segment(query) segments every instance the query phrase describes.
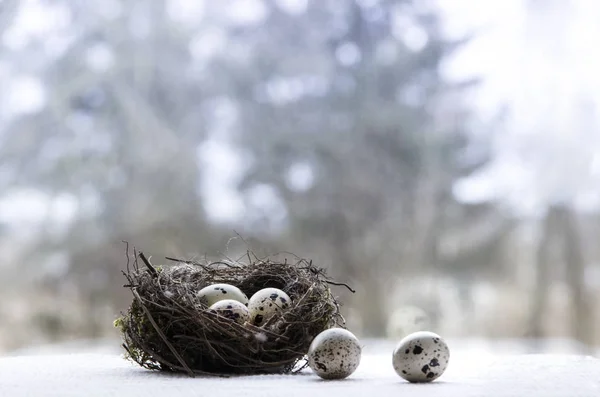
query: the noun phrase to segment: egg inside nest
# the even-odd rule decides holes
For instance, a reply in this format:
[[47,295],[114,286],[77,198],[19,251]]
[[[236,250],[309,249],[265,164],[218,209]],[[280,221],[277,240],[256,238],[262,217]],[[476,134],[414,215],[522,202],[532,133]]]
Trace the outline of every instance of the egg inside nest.
[[290,307],[292,301],[288,294],[281,290],[276,288],[264,288],[252,295],[248,303],[248,307],[250,319],[254,325],[259,326],[265,324],[273,317]]
[[221,283],[219,284],[212,284],[201,289],[197,294],[199,301],[206,306],[210,307],[219,301],[227,299],[230,299],[238,301],[245,305],[248,305],[248,298],[240,289],[235,286],[228,284]]
[[224,299],[226,300],[221,300],[213,304],[209,309],[212,312],[226,319],[231,320],[239,324],[245,324],[250,318],[248,310],[246,306],[240,302],[236,300],[230,299]]

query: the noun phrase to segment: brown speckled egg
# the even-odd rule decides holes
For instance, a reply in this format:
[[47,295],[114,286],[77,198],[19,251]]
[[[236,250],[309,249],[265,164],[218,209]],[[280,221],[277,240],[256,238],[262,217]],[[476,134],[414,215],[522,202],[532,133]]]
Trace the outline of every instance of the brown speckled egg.
[[248,307],[252,323],[257,326],[260,326],[264,324],[272,317],[276,314],[290,307],[291,301],[290,297],[282,290],[275,288],[265,288],[255,293],[250,299],[248,303]]
[[441,376],[447,368],[450,353],[447,345],[443,339],[438,335],[432,332],[424,331],[418,331],[407,336],[399,342],[393,353],[393,366],[397,374],[409,382],[430,382]]
[[221,300],[212,305],[209,309],[210,310],[223,317],[227,318],[236,322],[236,323],[243,324],[249,320],[249,314],[248,309],[245,305],[238,301],[230,299]]
[[356,370],[359,365],[361,357],[361,347],[357,338],[349,331],[339,328],[334,328],[324,331],[316,336],[309,347],[308,356],[308,362],[311,369],[320,377],[327,380],[334,379],[342,379],[348,377]]

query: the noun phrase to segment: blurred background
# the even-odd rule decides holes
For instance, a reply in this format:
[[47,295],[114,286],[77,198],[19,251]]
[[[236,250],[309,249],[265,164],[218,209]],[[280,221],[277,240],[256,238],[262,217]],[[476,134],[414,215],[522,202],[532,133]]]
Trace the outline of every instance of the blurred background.
[[492,1],[392,0],[0,0],[0,352],[78,340],[108,340],[118,348],[112,321],[132,300],[120,270],[125,266],[125,239],[160,262],[164,256],[194,257],[242,254],[249,246],[260,255],[286,251],[308,258],[357,290],[355,295],[338,288],[348,326],[359,336],[397,338],[422,327],[455,338],[481,338],[485,340],[564,340],[581,351],[594,352],[600,345],[600,61],[600,3],[593,0],[496,0]]

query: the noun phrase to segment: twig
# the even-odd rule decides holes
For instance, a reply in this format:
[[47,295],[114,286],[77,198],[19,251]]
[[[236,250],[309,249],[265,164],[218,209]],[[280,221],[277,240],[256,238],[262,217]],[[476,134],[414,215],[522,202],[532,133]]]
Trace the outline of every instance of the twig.
[[327,284],[339,286],[343,286],[347,288],[350,292],[355,293],[357,292],[348,285],[349,284],[344,283],[340,283],[327,280],[324,280]]
[[230,268],[237,268],[239,267],[223,261],[217,261],[211,262],[206,266],[205,266],[198,262],[193,260],[189,260],[179,259],[171,257],[165,257],[165,259],[171,261],[179,263],[183,263],[192,265],[199,266],[207,270],[209,266],[219,265],[223,265]]
[[301,367],[297,369],[292,372],[293,374],[297,374],[299,373],[303,370],[309,366],[308,361],[304,360],[305,361],[301,366]]
[[125,343],[121,343],[123,344],[121,346],[125,349],[127,353],[131,356],[131,353],[128,347]]
[[158,277],[158,273],[155,268],[154,268],[146,257],[143,252],[140,251],[139,256],[147,267],[151,275],[155,277]]
[[237,268],[240,266],[236,266],[226,262],[222,261],[215,261],[208,264],[209,266],[218,265],[223,265],[230,268]]
[[127,273],[129,274],[130,272],[130,262],[129,249],[129,245],[128,241],[122,240],[122,242],[126,244],[126,253],[125,251],[127,261],[126,264]]
[[140,271],[139,270],[138,257],[138,252],[136,248],[135,247],[133,248],[134,254],[134,260],[133,267],[136,272]]
[[[191,370],[177,351],[168,340],[163,332],[160,328],[156,323],[148,309],[146,307],[142,299],[139,295],[135,289],[131,289],[133,294],[140,303],[141,306],[148,319],[161,338],[167,346],[173,355],[174,355],[181,365],[191,377],[194,377],[194,372]],[[145,257],[142,257],[143,253],[139,253],[143,261]]]
[[[172,370],[175,369],[181,371],[186,369],[171,362],[160,355],[155,351],[147,346],[144,345],[145,353],[152,357],[153,359],[158,361],[162,366],[163,371],[165,369],[164,364],[171,368],[165,368],[172,372],[176,372]],[[198,370],[192,370],[193,374],[198,375],[209,376],[214,377],[229,378],[230,376],[226,374],[222,374],[214,373]],[[146,363],[146,367],[150,369],[161,369],[160,367],[154,367],[154,365],[150,366]],[[139,339],[136,343],[140,343]],[[145,365],[139,364],[143,366]]]
[[171,257],[165,257],[165,259],[171,261],[181,263],[192,264],[196,262],[189,260],[179,259]]

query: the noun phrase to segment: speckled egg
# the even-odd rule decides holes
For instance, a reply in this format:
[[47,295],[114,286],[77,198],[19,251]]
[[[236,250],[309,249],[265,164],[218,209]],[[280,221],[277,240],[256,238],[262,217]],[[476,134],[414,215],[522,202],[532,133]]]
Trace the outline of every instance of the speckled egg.
[[201,289],[197,294],[197,296],[202,304],[209,307],[219,301],[227,299],[235,300],[245,305],[248,305],[248,297],[238,288],[229,284],[213,284]]
[[310,368],[320,377],[327,380],[336,379],[343,379],[349,376],[356,370],[359,365],[361,357],[361,347],[358,340],[354,334],[347,330],[339,328],[333,328],[322,332],[314,338],[311,344],[307,355]]
[[424,331],[418,331],[407,336],[399,342],[393,353],[393,366],[397,374],[409,382],[430,382],[441,376],[447,368],[450,353],[447,345],[443,339],[438,335],[432,332]]
[[290,307],[291,301],[290,297],[282,290],[274,288],[265,288],[255,293],[250,299],[248,303],[248,308],[250,313],[250,317],[253,324],[259,326],[266,323],[268,320],[276,314]]
[[236,300],[230,299],[227,299],[216,302],[208,309],[219,315],[234,321],[242,325],[250,319],[249,312],[246,306],[240,302]]

